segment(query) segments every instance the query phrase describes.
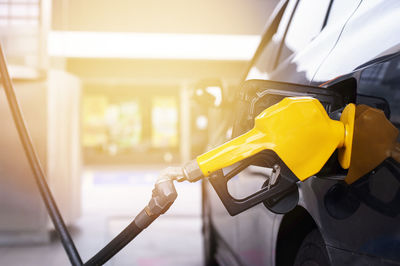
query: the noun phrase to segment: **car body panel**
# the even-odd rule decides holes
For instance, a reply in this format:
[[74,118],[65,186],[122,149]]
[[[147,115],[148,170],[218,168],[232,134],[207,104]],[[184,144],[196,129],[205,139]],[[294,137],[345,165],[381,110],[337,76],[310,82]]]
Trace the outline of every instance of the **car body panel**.
[[[342,18],[339,23],[329,24],[322,30],[320,34],[313,39],[304,49],[297,53],[293,54],[283,62],[280,65],[277,69],[270,74],[271,80],[303,84],[310,84],[321,65],[326,59],[335,47],[348,20],[359,6],[361,0],[356,1],[350,1],[346,14],[343,14]],[[328,77],[325,81],[330,79]]]
[[400,23],[397,22],[400,15],[400,1],[394,0],[381,0],[379,1],[363,1],[346,25],[340,38],[334,49],[324,61],[313,79],[313,83],[321,83],[341,75],[352,72],[361,65],[377,57],[381,57],[399,50],[400,34],[395,34],[400,32]]
[[[400,34],[392,34],[400,32],[398,20],[400,16],[400,2],[395,0],[375,1],[356,0],[347,2],[346,12],[341,13],[337,23],[329,22],[319,35],[315,38],[300,52],[293,54],[281,63],[278,68],[267,75],[268,79],[303,84],[319,85],[333,79],[329,84],[334,84],[349,78],[355,78],[359,83],[362,70],[376,63],[377,58],[400,51]],[[383,207],[364,195],[362,189],[354,193],[361,193],[360,206],[346,218],[333,217],[325,202],[328,195],[339,182],[332,180],[324,180],[313,176],[299,185],[300,197],[299,204],[312,216],[325,241],[332,265],[400,265],[400,215],[386,214]],[[230,246],[230,250],[240,265],[276,265],[276,245],[279,230],[283,215],[274,215],[261,204],[233,217],[228,214],[211,186],[207,186],[207,195],[211,198],[212,222],[218,232]],[[260,185],[264,179],[258,174],[247,169],[229,182],[230,193],[242,196],[252,194]],[[390,162],[385,162],[379,171],[365,179],[363,189],[367,187],[382,199],[389,190],[378,181],[387,178]],[[388,183],[395,187],[399,184],[394,181],[397,177]]]
[[[394,34],[400,32],[400,25],[397,21],[400,14],[400,1],[363,1],[346,26],[336,46],[318,70],[312,83],[319,84],[337,76],[344,76],[338,80],[353,77],[358,81],[359,89],[363,86],[359,79],[363,70],[377,64],[377,58],[382,58],[400,51],[400,34]],[[327,218],[317,217],[317,220],[323,221],[322,232],[327,245],[388,260],[400,261],[400,253],[393,250],[400,251],[400,216],[391,217],[362,202],[356,213],[343,222],[331,221]],[[368,181],[371,191],[377,190],[381,197],[390,190],[380,188],[377,182]],[[388,177],[389,173],[383,173],[378,170],[375,176],[380,176],[380,181]],[[323,215],[324,209],[323,207],[318,215]],[[393,186],[399,186],[394,181]],[[306,208],[311,210],[314,208]]]
[[[275,265],[275,258],[277,237],[282,216],[273,214],[261,204],[260,204],[230,219],[237,219],[238,240],[240,243],[239,248],[235,251],[239,253],[244,265]],[[272,80],[305,84],[310,83],[312,78],[322,61],[329,53],[334,46],[339,37],[346,20],[340,24],[325,28],[315,39],[311,41],[307,47],[299,53],[294,54],[285,60],[275,71],[269,74]],[[245,171],[231,181],[236,190],[241,190],[242,196],[249,195],[255,192],[255,188],[261,188],[260,181],[255,181],[261,177]],[[358,6],[359,2],[354,2],[347,14],[350,17],[352,13]]]

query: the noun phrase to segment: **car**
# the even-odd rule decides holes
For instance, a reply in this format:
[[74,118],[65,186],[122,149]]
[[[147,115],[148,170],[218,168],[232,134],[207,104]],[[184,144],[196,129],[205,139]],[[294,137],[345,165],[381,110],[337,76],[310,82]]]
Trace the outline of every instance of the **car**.
[[[344,186],[338,170],[337,177],[321,178],[317,175],[298,184],[299,200],[295,207],[286,213],[276,214],[261,203],[233,216],[229,214],[209,180],[204,180],[202,184],[203,206],[202,211],[204,252],[206,265],[381,265],[400,265],[400,164],[389,157],[376,168],[364,176],[352,186]],[[380,108],[396,127],[400,129],[400,22],[400,0],[290,0],[279,2],[271,16],[258,48],[244,75],[243,81],[257,79],[317,87],[348,95],[346,101]],[[266,178],[258,167],[252,165],[226,183],[230,194],[236,198],[244,198],[259,190]],[[219,114],[212,117],[223,119],[223,130],[213,130],[222,133],[208,147],[214,147],[236,136],[234,129],[241,114],[237,112],[238,106],[235,101],[219,107]],[[245,86],[238,86],[237,91],[224,92],[229,95],[240,95]]]

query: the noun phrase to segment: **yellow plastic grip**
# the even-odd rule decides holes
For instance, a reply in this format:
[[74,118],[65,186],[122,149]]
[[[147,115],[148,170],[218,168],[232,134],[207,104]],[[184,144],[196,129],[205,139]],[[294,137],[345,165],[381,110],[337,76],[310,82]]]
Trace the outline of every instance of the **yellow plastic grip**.
[[285,98],[280,102],[268,108],[256,117],[254,128],[242,135],[197,157],[197,162],[202,172],[206,176],[215,171],[231,165],[266,149],[274,151],[295,175],[302,181],[319,172],[336,148],[340,148],[340,162],[343,168],[348,168],[350,158],[355,105],[349,104],[343,113],[347,114],[343,121],[337,121],[330,119],[322,105],[317,99],[306,97],[296,97],[294,98]]

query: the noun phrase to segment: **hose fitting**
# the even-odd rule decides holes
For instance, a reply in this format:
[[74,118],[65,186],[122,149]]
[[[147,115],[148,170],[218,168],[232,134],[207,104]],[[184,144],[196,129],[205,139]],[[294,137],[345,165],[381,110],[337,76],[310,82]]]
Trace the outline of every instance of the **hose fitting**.
[[137,226],[141,229],[145,229],[147,227],[157,218],[162,214],[166,212],[173,203],[177,197],[177,193],[173,183],[173,181],[177,179],[177,177],[182,176],[182,168],[174,167],[169,167],[162,171],[161,174],[157,180],[154,188],[152,192],[152,197],[147,205],[136,217],[134,221]]
[[185,164],[183,168],[184,178],[190,182],[195,182],[205,177],[204,176],[204,175],[200,168],[198,163],[197,160],[192,160]]

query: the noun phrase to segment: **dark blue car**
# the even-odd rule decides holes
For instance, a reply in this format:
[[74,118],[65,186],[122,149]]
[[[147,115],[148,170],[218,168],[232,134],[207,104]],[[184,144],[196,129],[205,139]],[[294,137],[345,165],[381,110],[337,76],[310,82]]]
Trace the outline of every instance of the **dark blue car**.
[[[322,265],[400,265],[400,165],[390,158],[356,182],[351,188],[343,186],[339,176],[328,178],[311,177],[299,185],[299,200],[297,206],[286,214],[275,214],[260,203],[234,216],[229,215],[209,181],[203,181],[203,228],[206,265]],[[259,47],[245,75],[244,80],[259,79],[323,87],[349,95],[349,101],[382,109],[395,127],[400,128],[400,0],[290,0],[280,2],[270,19]],[[259,166],[251,166],[228,182],[228,190],[235,198],[243,198],[259,190],[266,179]],[[210,146],[217,145],[236,135],[230,133],[241,114],[235,114],[235,104],[219,108],[219,114],[224,122],[221,138]],[[238,87],[239,94],[243,87]]]

